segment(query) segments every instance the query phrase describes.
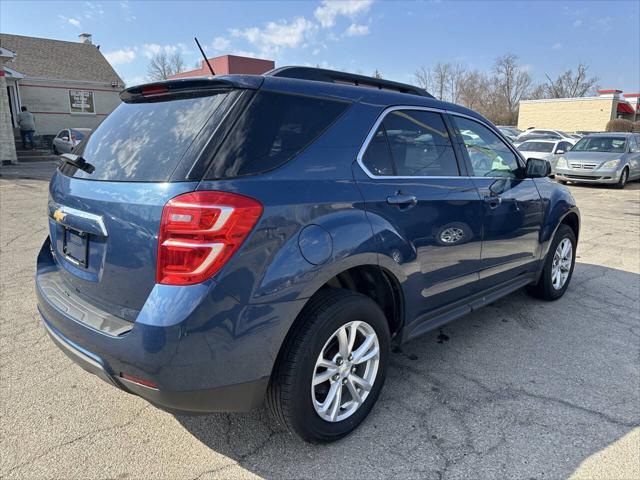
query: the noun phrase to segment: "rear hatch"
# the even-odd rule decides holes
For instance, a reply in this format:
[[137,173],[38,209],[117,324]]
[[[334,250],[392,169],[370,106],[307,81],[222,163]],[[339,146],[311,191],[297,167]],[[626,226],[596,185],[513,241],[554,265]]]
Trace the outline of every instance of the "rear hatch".
[[201,174],[199,165],[209,144],[229,113],[251,90],[259,87],[259,77],[252,83],[249,79],[239,87],[228,80],[202,82],[206,88],[196,82],[170,82],[125,90],[121,96],[124,101],[74,151],[75,156],[66,157],[51,180],[48,206],[51,244],[64,286],[100,309],[133,322],[155,285],[158,234],[164,205],[173,197],[196,189]]

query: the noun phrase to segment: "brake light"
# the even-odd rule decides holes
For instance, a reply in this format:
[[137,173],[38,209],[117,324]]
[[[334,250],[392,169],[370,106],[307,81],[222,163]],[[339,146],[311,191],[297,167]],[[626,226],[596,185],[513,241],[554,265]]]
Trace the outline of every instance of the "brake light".
[[163,94],[168,92],[168,90],[167,86],[163,85],[149,85],[141,87],[141,91],[142,95],[146,97],[151,96]]
[[245,240],[257,222],[263,211],[262,206],[257,200],[233,193],[213,191],[197,191],[178,196],[170,200],[163,208],[158,244],[157,272],[156,279],[157,283],[172,285],[189,285],[202,282],[218,272]]

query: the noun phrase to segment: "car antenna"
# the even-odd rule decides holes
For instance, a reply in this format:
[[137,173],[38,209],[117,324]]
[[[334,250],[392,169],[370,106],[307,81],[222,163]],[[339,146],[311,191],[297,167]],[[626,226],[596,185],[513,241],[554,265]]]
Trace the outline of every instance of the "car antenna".
[[209,62],[196,36],[194,39],[211,73],[211,74],[215,76],[215,73]]

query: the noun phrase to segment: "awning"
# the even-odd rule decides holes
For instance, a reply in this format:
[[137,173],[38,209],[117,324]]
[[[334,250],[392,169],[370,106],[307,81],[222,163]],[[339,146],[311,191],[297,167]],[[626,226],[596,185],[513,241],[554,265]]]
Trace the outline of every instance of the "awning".
[[618,102],[617,107],[617,111],[618,113],[622,113],[633,114],[634,112],[633,108],[632,107],[629,103],[623,102]]

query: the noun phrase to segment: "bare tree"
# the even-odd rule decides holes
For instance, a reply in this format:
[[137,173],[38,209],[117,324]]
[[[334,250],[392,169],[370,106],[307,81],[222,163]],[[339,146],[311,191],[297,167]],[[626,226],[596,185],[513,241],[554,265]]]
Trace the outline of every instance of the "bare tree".
[[491,82],[485,73],[474,70],[465,73],[460,82],[458,89],[458,103],[487,115],[488,106],[492,103],[494,94]]
[[567,98],[582,97],[590,93],[594,93],[597,88],[598,77],[587,78],[587,71],[590,67],[580,62],[575,73],[570,69],[561,74],[553,80],[549,75],[545,75],[548,81],[544,85],[544,89],[546,98]]
[[421,87],[430,92],[432,92],[433,88],[433,83],[431,70],[423,65],[423,66],[419,67],[414,74],[415,82]]
[[383,77],[381,72],[377,69],[375,69],[372,75],[372,77],[378,79],[382,79]]
[[532,86],[532,79],[529,73],[518,64],[518,57],[510,53],[496,59],[493,69],[496,90],[499,96],[497,100],[504,102],[504,118],[499,120],[511,124],[515,122],[517,118],[517,111],[520,100],[526,98]]
[[150,61],[147,68],[147,72],[149,79],[153,81],[166,79],[170,76],[181,72],[185,70],[185,66],[184,61],[180,52],[176,52],[170,56],[163,52],[162,52],[155,55]]
[[451,73],[451,65],[447,63],[440,63],[435,65],[433,69],[432,76],[434,91],[431,93],[441,100],[446,100],[446,96],[449,84]]

